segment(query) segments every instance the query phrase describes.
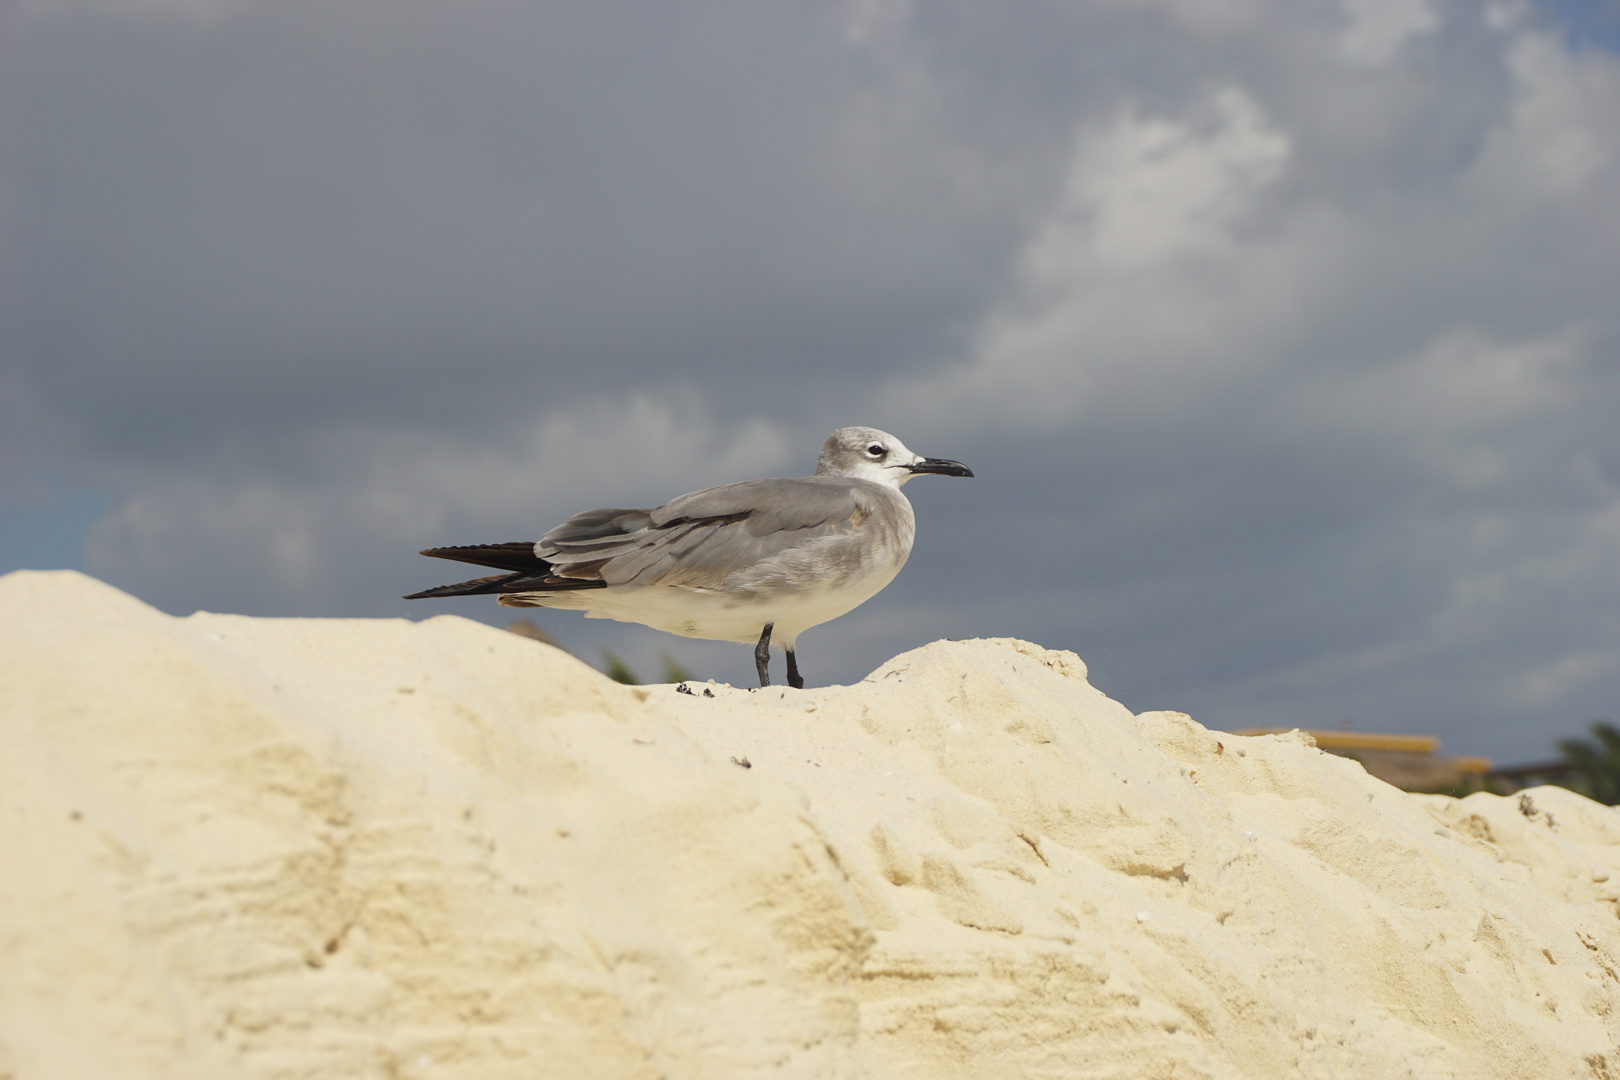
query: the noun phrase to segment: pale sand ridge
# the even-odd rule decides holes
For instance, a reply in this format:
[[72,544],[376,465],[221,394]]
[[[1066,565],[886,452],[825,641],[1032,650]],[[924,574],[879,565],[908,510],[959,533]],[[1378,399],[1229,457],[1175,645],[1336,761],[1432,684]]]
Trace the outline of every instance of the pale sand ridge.
[[557,649],[464,620],[277,620],[206,614],[176,620],[82,574],[16,572],[0,582],[0,1079],[94,1078],[969,1077],[1523,1077],[1620,1078],[1620,813],[1551,787],[1518,799],[1406,796],[1297,735],[1242,738],[1206,730],[1180,713],[1134,715],[1090,686],[1079,658],[1010,639],[936,643],[893,659],[859,685],[800,691],[618,686]]

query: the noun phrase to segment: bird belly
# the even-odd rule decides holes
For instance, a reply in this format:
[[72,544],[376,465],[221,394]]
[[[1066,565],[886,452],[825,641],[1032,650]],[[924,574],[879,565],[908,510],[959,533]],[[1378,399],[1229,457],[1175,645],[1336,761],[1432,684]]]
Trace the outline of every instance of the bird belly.
[[549,608],[582,610],[587,617],[635,623],[686,637],[751,644],[757,641],[765,624],[773,624],[773,644],[790,648],[802,631],[841,616],[881,591],[899,571],[898,565],[862,575],[842,577],[834,583],[792,590],[741,593],[689,587],[653,585],[553,593],[519,594],[501,600],[511,606],[544,606]]

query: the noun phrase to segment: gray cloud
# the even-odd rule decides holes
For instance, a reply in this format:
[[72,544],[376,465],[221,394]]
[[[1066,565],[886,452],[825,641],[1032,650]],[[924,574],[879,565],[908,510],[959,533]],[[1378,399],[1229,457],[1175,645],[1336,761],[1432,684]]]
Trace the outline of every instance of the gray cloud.
[[[1532,758],[1592,716],[1614,714],[1620,521],[1613,282],[1620,279],[1620,64],[1534,7],[1432,2],[901,3],[818,5],[184,2],[123,6],[39,1],[0,11],[0,495],[25,510],[67,491],[99,491],[111,506],[86,533],[86,567],[170,611],[200,607],[270,614],[424,614],[393,597],[438,580],[417,546],[526,537],[589,505],[650,503],[707,483],[807,470],[827,429],[851,421],[887,427],[924,452],[969,460],[979,480],[912,484],[921,530],[913,565],[875,602],[804,640],[811,681],[857,678],[890,654],[937,636],[1017,635],[1082,652],[1100,685],[1136,708],[1185,708],[1207,723],[1335,725],[1436,732],[1456,751]],[[664,648],[723,678],[747,679],[746,652],[551,614],[546,624],[585,652],[613,647],[650,672]]]

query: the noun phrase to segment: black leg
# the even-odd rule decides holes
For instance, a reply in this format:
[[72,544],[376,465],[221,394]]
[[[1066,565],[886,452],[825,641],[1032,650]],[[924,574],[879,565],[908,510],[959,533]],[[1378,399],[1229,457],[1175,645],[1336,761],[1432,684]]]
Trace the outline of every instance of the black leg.
[[789,686],[796,689],[803,689],[804,681],[798,670],[795,651],[787,648],[786,652],[787,662],[787,677]]
[[769,648],[771,634],[774,624],[769,622],[764,627],[755,649],[756,667],[761,687],[768,687],[770,683],[768,672]]

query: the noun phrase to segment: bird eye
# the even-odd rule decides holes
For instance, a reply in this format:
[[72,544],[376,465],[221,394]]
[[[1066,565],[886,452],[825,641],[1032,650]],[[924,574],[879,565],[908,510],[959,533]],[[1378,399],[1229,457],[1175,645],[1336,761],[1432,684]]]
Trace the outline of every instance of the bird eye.
[[882,444],[874,443],[867,447],[867,453],[875,458],[884,456],[885,448]]

